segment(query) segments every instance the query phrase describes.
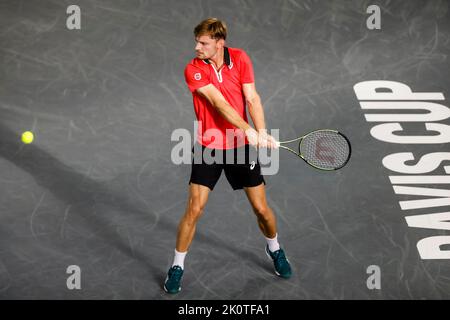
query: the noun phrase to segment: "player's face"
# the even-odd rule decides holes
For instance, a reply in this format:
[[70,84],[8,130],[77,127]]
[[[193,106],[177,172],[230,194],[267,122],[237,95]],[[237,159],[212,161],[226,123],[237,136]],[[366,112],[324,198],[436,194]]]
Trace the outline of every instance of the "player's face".
[[196,40],[196,44],[195,49],[197,58],[202,59],[209,59],[215,56],[217,52],[223,45],[224,40],[223,39],[217,40],[212,38],[208,35],[201,35],[203,36],[196,37],[195,42]]

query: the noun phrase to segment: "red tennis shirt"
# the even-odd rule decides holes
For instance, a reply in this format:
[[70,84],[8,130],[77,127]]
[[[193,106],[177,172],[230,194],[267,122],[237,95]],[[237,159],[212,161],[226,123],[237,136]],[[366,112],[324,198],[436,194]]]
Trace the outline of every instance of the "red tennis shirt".
[[[225,64],[219,72],[215,68],[208,60],[202,60],[196,57],[188,63],[184,72],[186,83],[193,96],[193,101],[195,113],[199,124],[197,132],[197,141],[202,145],[216,149],[228,149],[241,146],[248,143],[243,131],[237,128],[220,115],[210,103],[196,91],[198,89],[209,84],[213,84],[222,94],[226,100],[238,113],[247,123],[246,104],[242,88],[243,83],[254,83],[254,77],[253,67],[250,59],[243,49],[224,47],[224,59]],[[234,135],[239,138],[233,138]]]

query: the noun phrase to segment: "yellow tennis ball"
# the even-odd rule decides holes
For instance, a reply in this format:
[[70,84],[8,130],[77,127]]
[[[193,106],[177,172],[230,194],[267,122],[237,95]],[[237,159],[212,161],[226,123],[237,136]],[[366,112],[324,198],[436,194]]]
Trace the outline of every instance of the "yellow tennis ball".
[[34,138],[34,137],[33,133],[29,131],[27,131],[22,134],[22,138],[21,138],[23,143],[28,144],[32,143],[32,142]]

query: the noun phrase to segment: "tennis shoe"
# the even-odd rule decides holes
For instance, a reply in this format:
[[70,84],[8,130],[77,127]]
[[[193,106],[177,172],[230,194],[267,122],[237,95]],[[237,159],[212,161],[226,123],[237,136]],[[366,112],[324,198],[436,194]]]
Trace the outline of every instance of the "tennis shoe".
[[289,261],[286,257],[284,252],[283,249],[276,250],[275,252],[271,252],[267,244],[265,250],[268,257],[273,260],[276,275],[283,278],[290,278],[291,274],[292,274],[291,267]]
[[183,270],[180,266],[176,265],[170,268],[164,284],[164,290],[168,293],[173,294],[177,293],[182,290],[181,289],[181,281],[183,274]]

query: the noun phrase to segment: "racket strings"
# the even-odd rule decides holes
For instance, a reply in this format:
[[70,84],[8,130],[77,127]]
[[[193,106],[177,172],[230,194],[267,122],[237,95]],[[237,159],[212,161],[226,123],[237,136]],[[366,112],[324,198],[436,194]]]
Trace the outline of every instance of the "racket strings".
[[300,153],[307,162],[316,167],[327,170],[337,169],[343,166],[348,160],[350,153],[350,147],[346,138],[337,132],[329,131],[316,131],[304,137],[300,143],[299,148]]

